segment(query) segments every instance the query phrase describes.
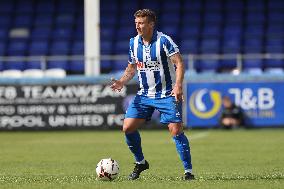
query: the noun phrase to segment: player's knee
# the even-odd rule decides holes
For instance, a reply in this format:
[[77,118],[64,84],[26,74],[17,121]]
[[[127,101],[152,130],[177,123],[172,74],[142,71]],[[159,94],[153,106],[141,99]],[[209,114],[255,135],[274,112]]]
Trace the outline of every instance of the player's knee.
[[135,128],[131,127],[131,125],[123,125],[123,127],[122,131],[127,134],[127,133],[131,133],[131,132],[135,131]]
[[169,130],[171,135],[174,136],[178,135],[183,132],[182,126],[178,124],[174,125],[169,125]]

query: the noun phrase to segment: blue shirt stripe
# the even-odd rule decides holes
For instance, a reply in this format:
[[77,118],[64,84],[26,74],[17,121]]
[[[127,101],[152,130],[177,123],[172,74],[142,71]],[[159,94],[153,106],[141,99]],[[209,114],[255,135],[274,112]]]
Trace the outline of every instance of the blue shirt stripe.
[[[166,84],[166,90],[167,92],[171,90],[172,90],[172,82],[169,68],[167,60],[166,52],[164,51],[162,51],[161,54],[161,58],[164,71]],[[164,42],[165,41],[161,39],[160,41],[161,45],[161,48],[162,46]],[[165,39],[164,37],[163,39]]]
[[141,78],[142,80],[143,90],[144,88],[143,95],[147,95],[148,93],[149,85],[148,87],[146,72],[140,72]]
[[154,75],[156,86],[156,91],[155,98],[159,98],[161,97],[162,89],[162,84],[161,80],[160,71],[154,71]]

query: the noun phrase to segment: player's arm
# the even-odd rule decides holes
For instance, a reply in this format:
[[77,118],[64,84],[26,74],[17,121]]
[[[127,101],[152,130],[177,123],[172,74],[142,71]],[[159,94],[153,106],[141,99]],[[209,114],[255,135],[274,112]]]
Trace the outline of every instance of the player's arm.
[[114,90],[120,91],[126,83],[128,83],[134,76],[136,72],[136,64],[130,64],[130,62],[124,72],[123,76],[118,80],[112,79],[112,83],[113,82],[110,87],[111,87],[113,91]]
[[176,82],[173,90],[171,94],[171,95],[175,96],[175,97],[177,101],[183,100],[183,89],[184,71],[184,65],[181,54],[180,53],[176,53],[171,56],[170,57],[171,62],[176,66]]

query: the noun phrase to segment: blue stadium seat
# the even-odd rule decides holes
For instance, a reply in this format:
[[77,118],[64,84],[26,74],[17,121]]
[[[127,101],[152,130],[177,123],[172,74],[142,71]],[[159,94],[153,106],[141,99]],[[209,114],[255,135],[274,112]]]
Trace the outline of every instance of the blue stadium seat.
[[284,69],[284,60],[282,59],[266,59],[264,62],[264,68],[280,68]]
[[139,5],[137,4],[140,2],[136,1],[122,0],[120,1],[121,7],[122,8],[120,8],[122,12],[127,12],[133,17],[134,12],[138,10]]
[[147,0],[143,0],[141,3],[141,5],[142,3],[141,8],[148,8],[156,12],[156,13],[160,13],[159,12],[161,8],[160,7],[160,1]]
[[53,14],[55,12],[56,6],[55,8],[55,3],[54,1],[46,0],[40,0],[42,1],[38,1],[37,4],[36,8],[36,12],[41,13],[46,13]]
[[24,66],[26,66],[24,61],[5,61],[3,64],[3,69],[5,70],[9,70],[13,69],[18,70],[23,70],[27,67]]
[[0,40],[0,56],[4,56],[6,52],[6,42],[2,40]]
[[[110,41],[101,41],[100,48],[101,46],[101,53],[105,55],[109,55],[112,54],[112,42]],[[124,48],[125,50],[125,47]]]
[[282,11],[276,10],[278,11],[270,11],[268,14],[268,22],[271,23],[283,23],[284,17],[284,13],[282,9]]
[[219,39],[213,38],[207,38],[209,39],[204,38],[201,42],[201,44],[200,49],[202,53],[219,53],[220,49],[220,43]]
[[61,68],[62,69],[67,70],[69,69],[68,62],[69,61],[63,60],[51,60],[47,62],[47,69],[57,68]]
[[100,20],[101,25],[104,26],[113,26],[115,25],[117,21],[117,17],[116,17],[111,14],[104,14],[106,15],[101,15]]
[[284,38],[282,39],[276,38],[272,39],[274,38],[270,39],[267,39],[265,46],[265,51],[268,53],[284,53]]
[[227,10],[225,12],[225,19],[224,17],[225,23],[228,23],[232,25],[232,23],[239,23],[239,25],[242,25],[244,18],[244,13],[241,11],[231,10],[233,11]]
[[223,42],[222,51],[224,53],[240,53],[241,51],[241,42],[240,38],[236,37],[238,38],[230,37],[226,37],[228,38],[224,38]]
[[40,13],[39,15],[38,13],[36,17],[35,15],[35,19],[34,24],[36,26],[44,26],[49,27],[51,28],[53,24],[53,14],[47,13],[44,14]]
[[11,1],[0,1],[0,13],[9,13],[9,14],[13,12],[15,7],[15,4],[13,0],[9,0]]
[[262,38],[247,38],[249,39],[245,39],[244,44],[244,52],[247,53],[262,53],[263,51],[263,43]]
[[35,3],[34,5],[33,1],[18,1],[16,5],[16,12],[22,14],[22,13],[31,14],[34,12],[34,7]]
[[114,60],[113,62],[113,66],[115,71],[121,71],[125,70],[128,64],[128,60]]
[[256,0],[258,1],[252,0],[247,0],[247,7],[246,7],[248,11],[248,12],[257,11],[262,12],[266,9],[265,8],[266,5],[264,0]]
[[284,1],[280,0],[269,0],[268,3],[268,8],[272,11],[278,10],[282,10],[283,12],[284,8]]
[[124,40],[126,41],[117,41],[114,45],[114,54],[128,54],[129,48],[129,40]]
[[116,31],[114,27],[115,26],[110,26],[112,25],[108,26],[100,27],[100,36],[101,40],[107,40],[112,39],[112,38],[114,35]]
[[249,24],[261,24],[265,23],[266,19],[266,18],[265,14],[261,11],[257,11],[259,12],[247,12],[246,19],[246,23]]
[[247,27],[246,27],[244,35],[247,37],[263,37],[264,35],[264,25],[260,24],[256,24],[258,25],[247,25]]
[[183,25],[186,25],[190,27],[196,27],[191,25],[194,23],[195,24],[199,24],[197,25],[201,24],[201,13],[196,11],[192,12],[184,12],[183,17],[182,15],[182,19],[181,21]]
[[33,16],[30,14],[19,14],[18,16],[17,14],[14,20],[13,27],[17,27],[19,28],[26,27],[28,28],[32,26],[33,22]]
[[36,61],[27,61],[25,67],[25,69],[42,69],[40,60]]
[[34,39],[48,40],[50,38],[51,32],[51,28],[49,27],[43,26],[45,27],[37,27],[32,30],[31,34],[31,38]]
[[217,24],[207,24],[209,25],[205,25],[203,28],[203,32],[202,33],[203,37],[218,37],[222,35],[221,26]]
[[194,38],[199,36],[200,32],[200,28],[197,26],[191,26],[190,24],[190,26],[186,24],[187,25],[183,25],[180,30],[180,33],[181,39]]
[[48,54],[49,46],[48,41],[35,40],[30,43],[29,51],[29,55],[34,55],[32,56],[39,55],[46,55]]
[[67,26],[72,27],[75,21],[74,14],[68,13],[62,14],[64,13],[62,13],[58,14],[55,18],[55,25],[58,27]]
[[[114,31],[111,32],[113,32],[112,35],[111,37],[110,35],[110,39],[115,38],[117,37],[115,36],[116,35],[119,36],[121,41],[129,40],[131,38],[137,35],[137,33],[135,29],[135,26],[133,25],[129,26],[123,26],[116,29],[118,30]],[[114,36],[113,34],[115,33],[115,34]]]
[[13,18],[9,15],[11,14],[2,14],[0,17],[0,28],[4,28],[2,29],[6,28],[7,29],[11,26],[12,22],[11,23],[12,19]]
[[267,30],[267,36],[274,37],[282,38],[283,40],[284,36],[283,38],[284,35],[283,34],[284,28],[284,24],[277,24],[269,23]]
[[189,39],[185,39],[180,42],[180,50],[182,54],[189,53],[194,54],[199,52],[199,40],[196,38],[187,38]]
[[57,0],[57,12],[62,13],[75,13],[77,8],[76,5],[76,1],[74,0],[67,0],[69,1],[63,0],[59,0],[59,1]]
[[181,2],[179,1],[175,1],[173,4],[172,0],[163,0],[162,3],[162,7],[161,5],[162,10],[164,13],[169,12],[179,12],[179,11],[181,8]]
[[252,68],[258,68],[263,69],[263,60],[258,58],[254,58],[256,59],[244,59],[243,62],[243,68],[244,70]]
[[243,30],[241,26],[235,25],[227,25],[229,26],[225,26],[224,29],[223,34],[225,39],[228,38],[232,38],[232,37],[236,38],[241,39],[242,34]]
[[73,33],[73,40],[84,40],[84,29],[83,25],[77,25],[77,27],[76,27],[74,32]]
[[220,66],[219,60],[209,59],[205,59],[203,60],[199,60],[195,62],[195,69],[199,72],[217,72],[219,70],[219,66]]
[[101,2],[100,5],[101,13],[102,13],[106,12],[110,14],[112,13],[116,13],[118,10],[119,4],[118,6],[119,1],[107,0],[105,0]]
[[212,10],[218,12],[216,11],[221,12],[223,8],[223,4],[222,0],[216,0],[212,1],[210,0],[206,0],[205,3],[205,9],[206,11],[210,11]]
[[[177,35],[179,31],[179,27],[176,25],[165,25],[161,27],[161,31],[165,34],[171,36],[173,39],[177,39],[178,35]],[[175,41],[177,40],[173,40]]]
[[69,52],[70,51],[69,46],[69,42],[67,41],[56,41],[56,40],[52,42],[50,48],[50,54],[53,55],[67,55]]
[[9,56],[24,56],[26,55],[27,45],[27,41],[17,40],[12,40],[11,42],[10,40],[8,47],[7,52]]
[[2,41],[7,39],[8,35],[8,29],[6,28],[0,28],[0,40]]
[[227,0],[225,4],[225,10],[232,11],[241,11],[245,8],[244,1],[228,0]]
[[75,41],[73,42],[72,51],[72,55],[84,55],[84,41],[82,40],[77,40],[79,41]]
[[114,67],[113,65],[113,61],[111,60],[101,60],[100,63],[101,68],[102,72],[107,72],[111,71]]
[[65,40],[69,41],[72,37],[73,32],[72,28],[68,27],[60,26],[62,27],[55,28],[52,32],[52,37],[55,41],[57,39],[61,40]]
[[162,25],[168,25],[175,24],[175,25],[179,23],[180,21],[180,16],[179,12],[168,12],[170,13],[166,13],[162,14],[160,18],[159,19],[159,23]]
[[223,72],[228,72],[232,71],[232,70],[237,68],[237,63],[236,58],[232,59],[224,59],[220,61],[220,71]]
[[3,71],[4,69],[4,62],[0,60],[0,71]]
[[183,7],[184,9],[185,10],[189,12],[194,11],[201,11],[203,7],[203,2],[201,1],[191,0],[188,0],[184,1]]
[[[131,26],[135,27],[135,25],[134,16],[129,14],[128,12],[126,13],[121,13],[120,17],[118,21],[119,21],[120,26]],[[114,21],[117,22],[117,20]]]
[[222,12],[215,12],[207,11],[209,12],[205,12],[204,15],[204,22],[207,23],[213,23],[222,24],[223,18]]
[[69,69],[71,72],[78,73],[82,73],[80,74],[84,73],[85,67],[84,61],[82,60],[71,60],[69,63]]

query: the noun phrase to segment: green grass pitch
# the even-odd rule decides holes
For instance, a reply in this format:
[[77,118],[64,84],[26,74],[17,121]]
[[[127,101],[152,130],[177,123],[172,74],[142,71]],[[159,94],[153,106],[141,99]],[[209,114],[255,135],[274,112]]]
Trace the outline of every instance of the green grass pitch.
[[[0,188],[19,188],[23,189],[40,188],[74,188],[140,189],[148,188],[159,189],[198,188],[202,189],[243,188],[272,189],[284,188],[284,129],[261,129],[259,130],[237,130],[233,131],[211,130],[187,130],[186,134],[190,139],[194,170],[197,179],[189,182],[181,179],[183,175],[182,165],[176,152],[175,146],[167,130],[157,131],[141,131],[144,154],[150,164],[150,169],[144,172],[138,181],[128,181],[127,177],[134,167],[134,160],[124,141],[124,135],[119,131],[70,131],[48,132],[0,132]],[[96,181],[95,168],[100,159],[110,157],[118,160],[120,167],[120,173],[119,178],[111,182]]]

